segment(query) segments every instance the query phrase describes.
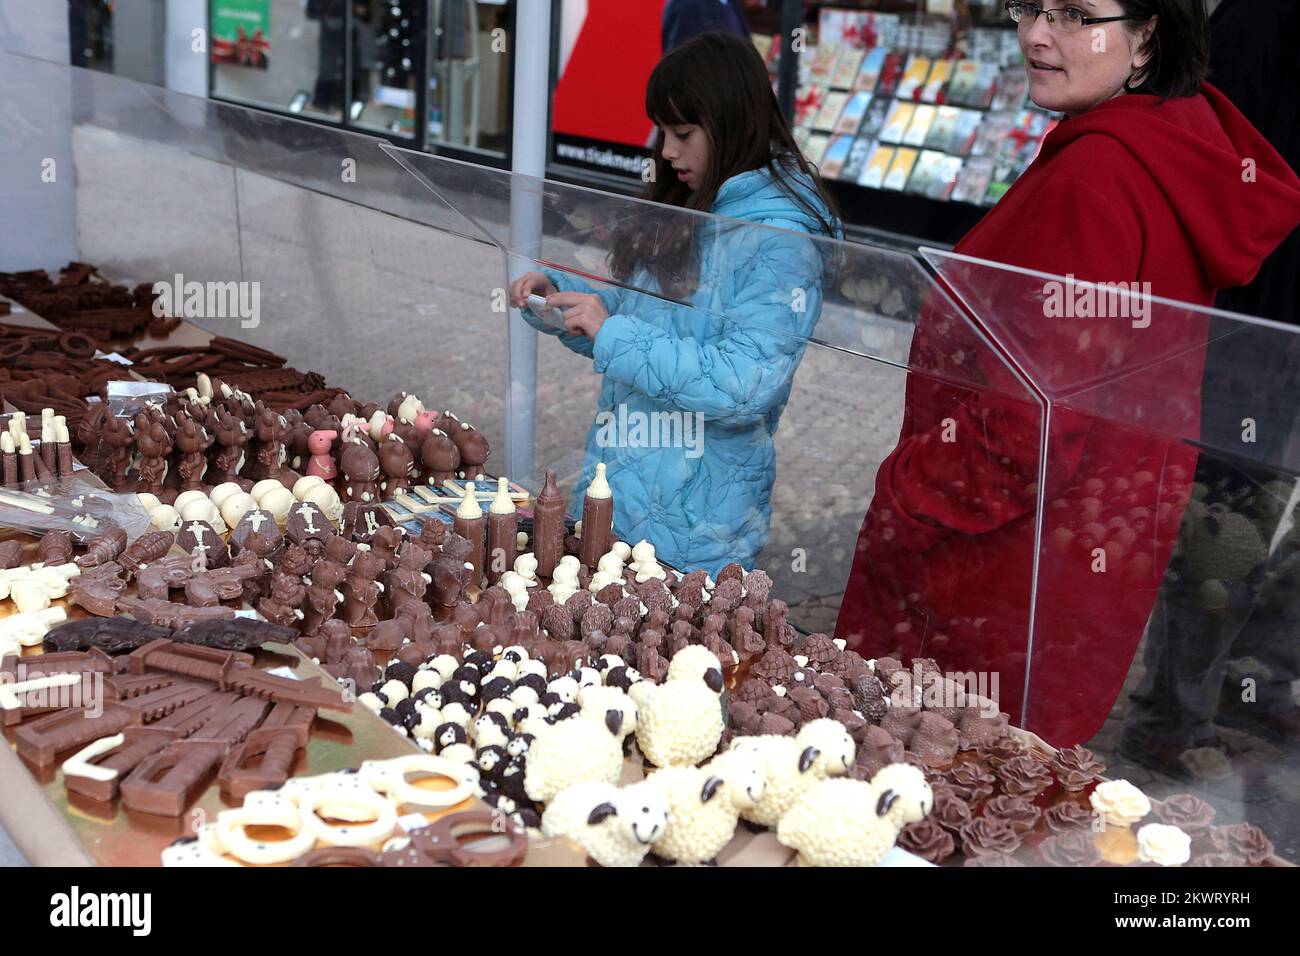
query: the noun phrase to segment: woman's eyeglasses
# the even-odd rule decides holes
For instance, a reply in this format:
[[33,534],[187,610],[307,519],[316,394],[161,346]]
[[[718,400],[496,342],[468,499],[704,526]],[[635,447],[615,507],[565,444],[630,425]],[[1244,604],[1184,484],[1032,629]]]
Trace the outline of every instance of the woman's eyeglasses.
[[1011,19],[1021,25],[1035,23],[1040,15],[1047,15],[1049,26],[1064,33],[1076,33],[1086,26],[1111,22],[1130,20],[1141,20],[1147,18],[1136,16],[1088,17],[1080,7],[1073,6],[1057,9],[1044,9],[1041,4],[1022,0],[1007,0],[1005,7]]

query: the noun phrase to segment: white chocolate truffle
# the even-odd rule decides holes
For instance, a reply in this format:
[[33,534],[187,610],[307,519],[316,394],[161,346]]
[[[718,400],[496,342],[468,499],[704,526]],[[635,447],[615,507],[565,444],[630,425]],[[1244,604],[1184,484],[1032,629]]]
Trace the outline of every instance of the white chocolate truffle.
[[[200,490],[188,490],[180,493],[174,501],[173,506],[184,517],[186,506],[195,501],[210,501],[209,496]],[[237,486],[235,490],[239,490]]]
[[256,503],[251,494],[241,492],[226,498],[220,506],[220,512],[225,523],[230,527],[235,527],[247,512],[256,508]]
[[299,479],[293,486],[292,492],[296,499],[300,500],[304,500],[308,491],[315,487],[325,485],[324,479],[317,475],[308,475]]
[[270,512],[277,523],[283,524],[287,519],[289,510],[296,502],[292,492],[277,483],[278,487],[274,489],[270,489],[257,501],[261,508]]
[[227,499],[236,494],[244,493],[243,489],[237,482],[232,481],[219,484],[213,488],[208,496],[219,508],[224,504]]
[[178,529],[181,523],[181,517],[173,506],[163,504],[149,511],[151,526],[161,531],[174,531]]
[[[268,478],[260,481],[255,484],[251,491],[252,497],[256,500],[260,507],[266,507],[263,500],[267,495],[275,489],[280,489],[287,491],[279,480]],[[293,492],[289,492],[291,496]]]
[[323,483],[321,486],[309,488],[303,500],[317,505],[329,521],[337,523],[343,512],[343,505],[339,496],[332,486]]

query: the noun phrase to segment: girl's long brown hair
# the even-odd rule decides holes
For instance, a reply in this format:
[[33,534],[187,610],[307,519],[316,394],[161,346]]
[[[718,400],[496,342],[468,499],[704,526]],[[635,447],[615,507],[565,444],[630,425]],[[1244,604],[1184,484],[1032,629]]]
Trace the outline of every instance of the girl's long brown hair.
[[[695,191],[679,180],[670,164],[663,158],[663,133],[657,133],[653,153],[653,177],[647,184],[641,198],[694,210],[711,211],[720,187],[729,178],[751,170],[770,168],[779,187],[817,222],[826,236],[836,236],[837,207],[816,171],[802,155],[781,112],[763,60],[750,40],[724,31],[699,35],[666,54],[652,72],[646,91],[646,114],[658,126],[699,125],[709,141],[709,166]],[[609,262],[613,277],[623,282],[644,267],[667,295],[685,299],[698,285],[694,217],[671,217],[671,225],[661,230],[646,230],[644,223],[632,224],[615,234]],[[801,173],[825,205],[825,212],[792,183]]]

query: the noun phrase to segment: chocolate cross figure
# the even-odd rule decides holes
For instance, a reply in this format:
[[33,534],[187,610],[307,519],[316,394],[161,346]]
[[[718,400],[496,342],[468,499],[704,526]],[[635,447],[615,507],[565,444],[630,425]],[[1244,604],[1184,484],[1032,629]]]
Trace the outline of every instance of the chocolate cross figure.
[[255,511],[249,518],[249,522],[253,533],[259,533],[261,524],[265,523],[266,519],[264,515],[259,511]]
[[203,539],[206,528],[202,523],[196,521],[191,524],[187,530],[194,535],[202,550],[207,551],[207,546],[202,544]]

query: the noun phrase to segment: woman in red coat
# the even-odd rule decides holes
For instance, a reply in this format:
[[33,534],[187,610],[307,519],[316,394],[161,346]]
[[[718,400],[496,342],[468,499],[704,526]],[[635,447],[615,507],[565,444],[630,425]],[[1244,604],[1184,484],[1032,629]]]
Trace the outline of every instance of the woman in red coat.
[[[1145,627],[1188,499],[1197,453],[1168,435],[1197,439],[1205,325],[1197,318],[1156,316],[1149,326],[1108,318],[1060,318],[1025,293],[1044,280],[986,269],[983,292],[1014,339],[1031,344],[1030,374],[1081,387],[1110,370],[1149,368],[1051,410],[1041,473],[1043,410],[978,341],[970,349],[953,323],[921,317],[913,343],[913,367],[943,372],[944,364],[974,355],[975,371],[956,369],[962,380],[986,383],[978,392],[952,386],[953,376],[910,376],[900,443],[879,469],[836,628],[838,636],[867,656],[932,657],[944,671],[996,673],[1001,708],[1055,745],[1071,745],[1095,735],[1116,700]],[[955,251],[965,255],[1088,282],[1135,282],[1152,295],[1209,307],[1217,290],[1248,283],[1264,259],[1300,222],[1300,180],[1220,92],[1204,82],[1207,54],[1204,0],[1078,0],[1059,9],[1011,1],[1034,102],[1067,117],[1046,138],[1038,158]],[[1045,477],[1041,555],[1036,528],[1039,474]],[[1037,595],[1029,593],[1038,558]]]

